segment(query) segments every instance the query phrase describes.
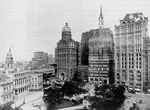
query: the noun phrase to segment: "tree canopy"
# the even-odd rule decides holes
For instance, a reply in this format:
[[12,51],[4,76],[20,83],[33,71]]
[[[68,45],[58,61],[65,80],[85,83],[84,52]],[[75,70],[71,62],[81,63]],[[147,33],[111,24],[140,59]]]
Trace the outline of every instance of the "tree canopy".
[[103,110],[115,110],[123,104],[123,103],[125,99],[125,98],[124,94],[125,90],[124,86],[120,86],[116,87],[115,85],[109,85],[97,86],[96,84],[95,89],[95,96],[90,97],[91,107],[93,109],[100,110],[98,109]]
[[51,87],[47,89],[44,89],[44,93],[43,98],[44,102],[47,104],[47,108],[52,109],[54,109],[57,104],[60,104],[62,99],[63,99],[63,95],[61,89],[62,88],[52,87],[54,88]]
[[44,102],[47,104],[47,108],[49,109],[53,109],[57,106],[56,105],[60,104],[64,97],[65,96],[72,96],[74,94],[78,94],[86,92],[87,91],[83,89],[78,86],[75,82],[71,81],[64,81],[66,82],[62,85],[58,86],[55,85],[54,87],[49,87],[48,89],[44,89],[44,93],[43,98]]

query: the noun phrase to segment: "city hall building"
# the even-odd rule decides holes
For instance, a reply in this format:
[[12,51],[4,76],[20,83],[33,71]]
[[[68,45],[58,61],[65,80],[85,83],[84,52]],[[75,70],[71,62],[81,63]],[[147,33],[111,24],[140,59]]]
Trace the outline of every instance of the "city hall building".
[[115,83],[117,84],[121,84],[126,85],[130,89],[134,89],[138,91],[142,91],[146,89],[148,87],[149,79],[149,68],[148,57],[149,59],[147,48],[147,44],[149,43],[146,43],[148,39],[148,18],[143,15],[143,13],[133,13],[129,14],[126,14],[124,18],[121,20],[119,25],[115,25]]

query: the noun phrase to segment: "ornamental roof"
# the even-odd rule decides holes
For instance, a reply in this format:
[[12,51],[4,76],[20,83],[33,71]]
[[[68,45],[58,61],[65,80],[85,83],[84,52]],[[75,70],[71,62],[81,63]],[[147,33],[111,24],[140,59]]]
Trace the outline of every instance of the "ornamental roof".
[[144,20],[144,16],[143,13],[133,13],[129,14],[126,14],[126,15],[123,20],[126,21],[134,20],[135,21]]

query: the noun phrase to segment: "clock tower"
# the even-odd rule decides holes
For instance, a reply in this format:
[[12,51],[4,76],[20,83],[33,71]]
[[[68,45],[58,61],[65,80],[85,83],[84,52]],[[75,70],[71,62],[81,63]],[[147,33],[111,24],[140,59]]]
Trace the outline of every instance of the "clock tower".
[[9,48],[9,53],[8,51],[5,63],[6,67],[5,65],[6,69],[6,73],[10,72],[14,70],[14,63],[11,51],[11,48]]
[[102,12],[102,6],[100,6],[100,14],[99,18],[99,22],[98,26],[99,24],[99,29],[103,28],[104,26],[104,20]]

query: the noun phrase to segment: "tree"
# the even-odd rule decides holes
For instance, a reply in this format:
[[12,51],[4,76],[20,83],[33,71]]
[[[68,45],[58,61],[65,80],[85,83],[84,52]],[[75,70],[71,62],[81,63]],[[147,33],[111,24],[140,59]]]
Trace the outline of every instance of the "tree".
[[70,96],[72,96],[74,94],[79,94],[87,91],[83,89],[78,86],[75,82],[71,81],[70,82],[66,81],[65,80],[64,86],[63,84],[62,89],[63,95]]
[[52,110],[53,109],[57,106],[56,105],[60,104],[63,98],[63,94],[62,93],[61,88],[53,87],[54,88],[50,87],[52,88],[44,89],[44,93],[43,98],[44,102],[47,104],[47,108]]
[[71,81],[72,81],[78,85],[78,86],[82,87],[86,84],[84,80],[84,79],[88,79],[88,76],[86,72],[82,70],[81,72],[81,70],[77,70],[74,75]]
[[124,86],[119,86],[117,87],[113,85],[107,85],[97,86],[96,84],[95,89],[95,96],[90,97],[91,107],[93,109],[100,110],[98,109],[103,110],[115,110],[124,102],[125,98],[124,94],[125,90]]

